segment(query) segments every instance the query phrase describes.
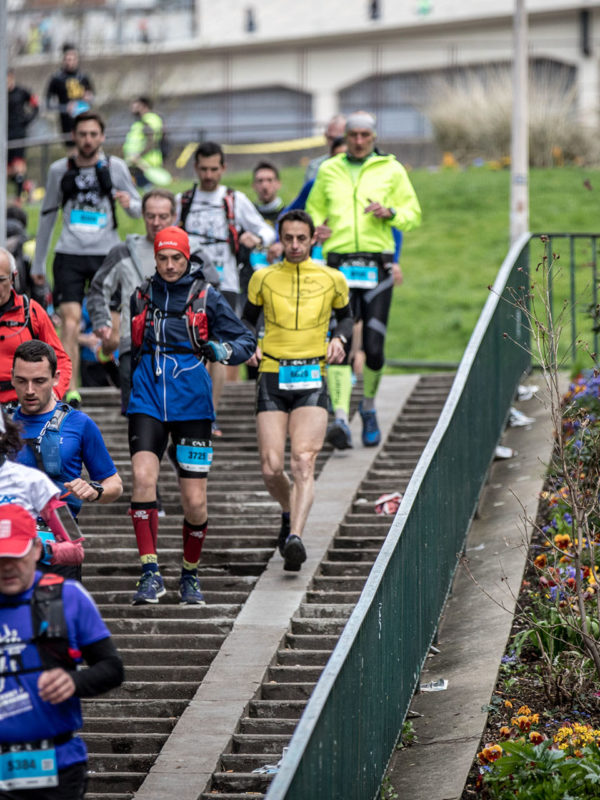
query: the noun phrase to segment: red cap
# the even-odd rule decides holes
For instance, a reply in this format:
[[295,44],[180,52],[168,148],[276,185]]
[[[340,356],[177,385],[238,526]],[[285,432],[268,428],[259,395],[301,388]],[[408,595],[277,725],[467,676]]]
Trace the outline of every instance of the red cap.
[[160,231],[156,236],[154,242],[154,249],[155,255],[159,250],[166,249],[173,249],[181,252],[189,261],[190,253],[190,247],[188,235],[183,229],[175,226],[170,226]]
[[29,512],[21,506],[14,504],[1,504],[0,509],[0,557],[10,557],[19,558],[27,554],[37,536],[37,532],[35,520]]

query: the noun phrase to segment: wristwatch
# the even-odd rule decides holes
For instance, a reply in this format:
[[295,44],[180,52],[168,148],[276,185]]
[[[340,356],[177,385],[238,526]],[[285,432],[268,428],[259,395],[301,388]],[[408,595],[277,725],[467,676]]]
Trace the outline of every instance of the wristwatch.
[[228,343],[226,342],[222,344],[227,353],[227,357],[223,361],[224,364],[227,364],[232,354],[232,346]]
[[88,481],[89,485],[96,490],[98,494],[96,498],[89,502],[96,502],[100,500],[104,491],[104,487],[101,483],[94,481]]
[[339,338],[342,343],[344,346],[348,343],[347,337],[342,334],[335,334],[335,332],[332,338]]

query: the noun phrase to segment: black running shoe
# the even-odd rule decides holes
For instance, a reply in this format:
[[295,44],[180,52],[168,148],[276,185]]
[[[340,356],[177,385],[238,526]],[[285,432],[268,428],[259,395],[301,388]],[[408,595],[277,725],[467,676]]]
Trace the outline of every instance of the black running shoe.
[[284,566],[284,570],[289,571],[299,571],[302,563],[306,560],[306,551],[301,538],[296,535],[292,534],[288,537],[283,550]]
[[287,539],[290,533],[290,523],[289,519],[285,520],[282,516],[281,526],[278,538],[278,550],[283,557],[284,551],[284,547]]

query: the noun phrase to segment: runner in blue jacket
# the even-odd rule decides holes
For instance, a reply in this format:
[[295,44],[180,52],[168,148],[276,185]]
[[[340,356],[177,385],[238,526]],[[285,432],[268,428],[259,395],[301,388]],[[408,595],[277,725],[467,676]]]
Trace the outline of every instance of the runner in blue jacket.
[[207,528],[206,479],[212,459],[211,424],[214,417],[210,379],[204,361],[219,361],[233,365],[245,362],[256,348],[255,338],[239,320],[221,294],[205,281],[201,270],[190,270],[190,249],[188,235],[181,228],[167,227],[156,235],[154,246],[157,272],[135,292],[131,300],[132,363],[132,389],[128,409],[133,486],[130,510],[142,566],[142,573],[133,600],[133,604],[156,603],[166,592],[159,569],[157,553],[158,521],[156,490],[160,461],[171,436],[168,453],[178,472],[183,512],[183,563],[179,589],[182,604],[202,605],[204,600],[197,577],[197,568]]

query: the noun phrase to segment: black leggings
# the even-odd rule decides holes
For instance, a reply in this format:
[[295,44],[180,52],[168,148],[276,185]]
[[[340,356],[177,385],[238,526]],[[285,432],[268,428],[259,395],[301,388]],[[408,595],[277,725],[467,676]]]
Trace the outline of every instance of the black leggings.
[[350,304],[355,322],[361,320],[363,324],[362,336],[363,340],[362,347],[366,356],[366,364],[372,371],[378,371],[382,369],[385,361],[384,352],[385,338],[387,330],[387,324],[392,297],[394,282],[392,274],[387,274],[374,289],[352,289],[350,295]]

